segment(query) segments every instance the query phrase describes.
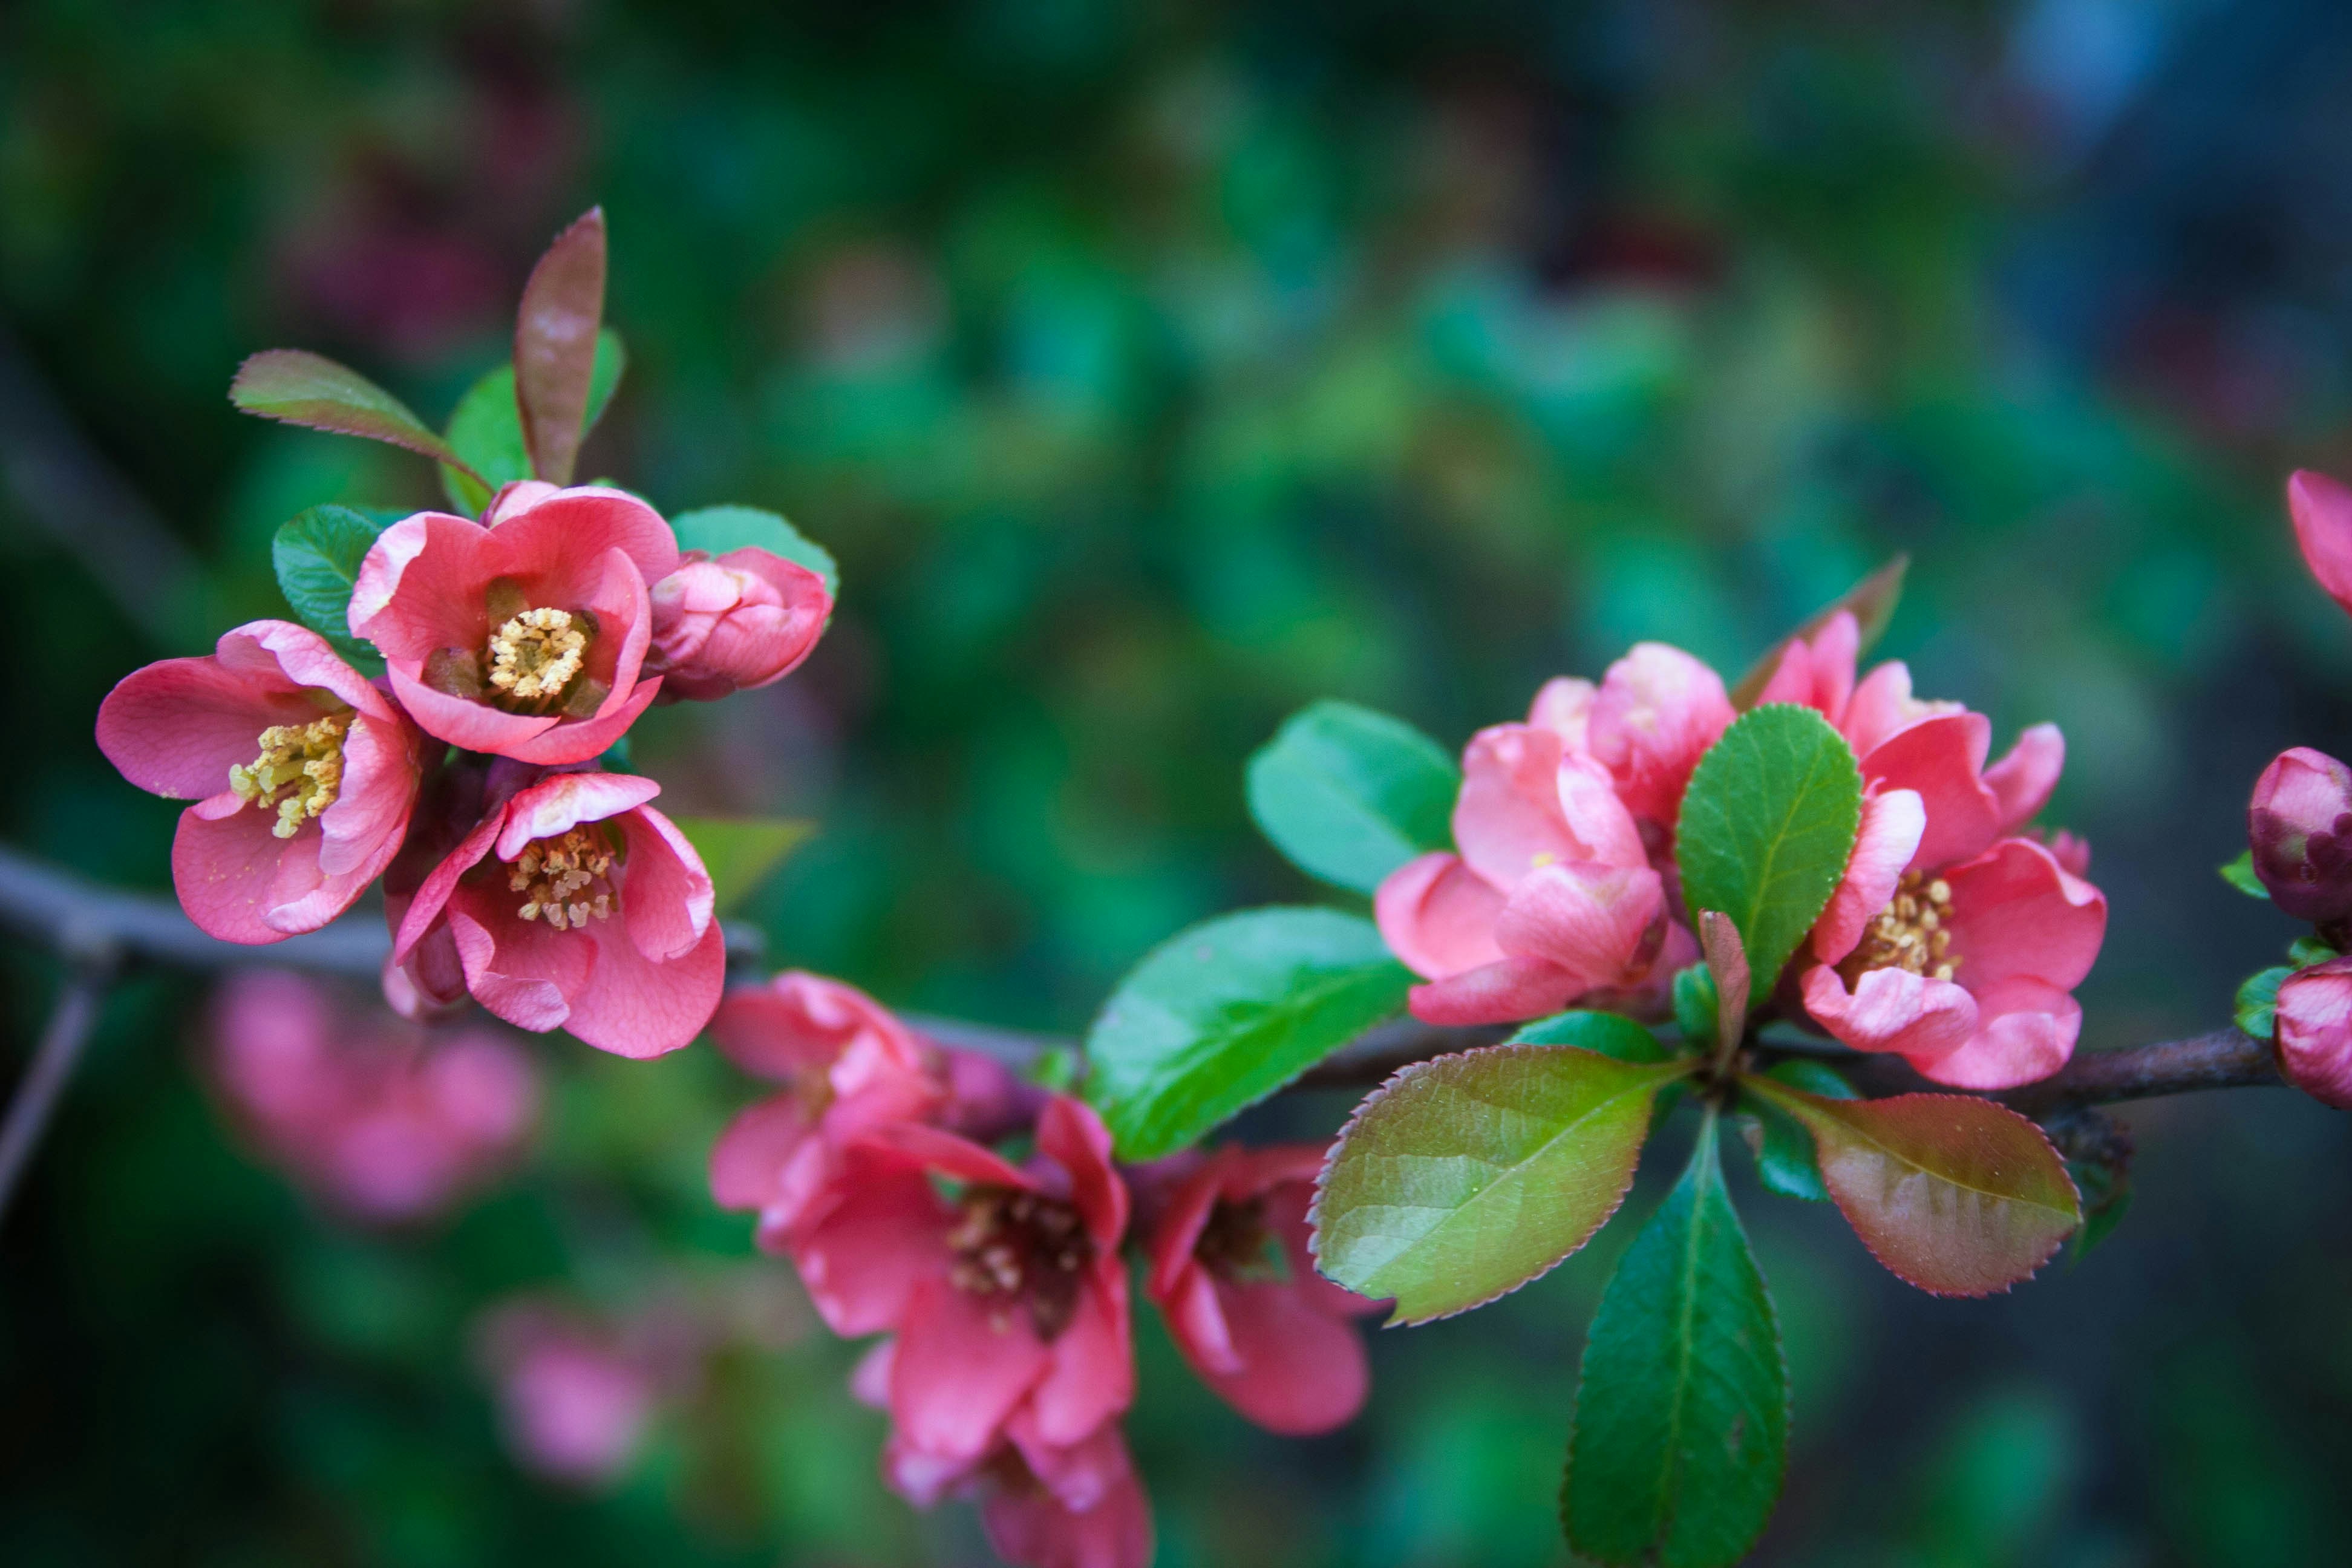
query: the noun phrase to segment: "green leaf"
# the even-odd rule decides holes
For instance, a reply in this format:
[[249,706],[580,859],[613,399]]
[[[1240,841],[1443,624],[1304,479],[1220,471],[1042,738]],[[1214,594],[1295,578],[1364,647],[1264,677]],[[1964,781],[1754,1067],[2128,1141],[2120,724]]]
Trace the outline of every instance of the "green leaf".
[[1744,1077],[1742,1087],[1793,1117],[1812,1134],[1824,1186],[1878,1261],[1905,1280],[1934,1294],[1979,1296],[2006,1289],[2033,1274],[2081,1222],[2079,1197],[2057,1152],[2039,1128],[2022,1116],[1982,1099],[1964,1095],[1911,1094],[1874,1100],[1836,1100],[1795,1090],[1767,1076]]
[[1744,942],[1756,1001],[1770,997],[1781,969],[1824,908],[1841,879],[1857,837],[1863,781],[1851,747],[1820,714],[1806,707],[1775,704],[1754,710],[1733,723],[1694,769],[1682,807],[1676,846],[1685,906],[1693,911],[1718,910],[1729,916]]
[[1569,1544],[1578,1555],[1609,1564],[1661,1564],[1664,1568],[1727,1568],[1746,1554],[1762,1531],[1780,1491],[1786,1465],[1789,1406],[1786,1370],[1772,1302],[1724,1187],[1711,1117],[1681,1179],[1622,1257],[1602,1296],[1584,1348],[1561,1507]]
[[1294,714],[1247,764],[1247,796],[1253,818],[1272,843],[1298,868],[1331,884],[1370,894],[1391,870],[1423,852],[1451,847],[1450,816],[1462,782],[1458,766],[1433,741],[1401,720],[1349,703],[1325,700]]
[[2251,853],[2250,849],[2242,852],[2238,857],[2218,868],[2221,879],[2231,886],[2252,898],[2268,900],[2271,895],[2254,872]]
[[336,644],[348,656],[366,647],[351,635],[347,608],[361,563],[385,524],[354,508],[331,504],[311,507],[280,526],[272,541],[272,562],[282,594],[300,622]]
[[1779,641],[1752,665],[1729,693],[1736,707],[1744,710],[1752,705],[1779,667],[1781,658],[1791,642],[1813,637],[1840,612],[1851,612],[1856,616],[1859,637],[1857,654],[1867,651],[1881,637],[1891,621],[1901,594],[1908,563],[1908,556],[1899,554],[1802,624],[1795,632]]
[[[1755,1158],[1759,1184],[1774,1194],[1812,1202],[1828,1201],[1829,1194],[1822,1177],[1811,1135],[1790,1117],[1751,1094],[1743,1097],[1743,1104],[1754,1113],[1741,1131]],[[1784,1061],[1767,1070],[1770,1078],[1794,1088],[1830,1099],[1851,1100],[1855,1092],[1827,1063],[1799,1058]]]
[[1599,1053],[1626,1063],[1653,1064],[1672,1060],[1672,1055],[1648,1028],[1621,1015],[1575,1009],[1529,1023],[1504,1043],[1513,1045],[1568,1046]]
[[2290,966],[2298,969],[2331,961],[2340,955],[2336,948],[2314,936],[2306,935],[2294,939],[2289,945],[2287,952]]
[[2234,1020],[2242,1032],[2257,1039],[2270,1040],[2275,1033],[2275,1008],[2280,985],[2295,971],[2288,966],[2267,967],[2244,980],[2235,995]]
[[344,365],[304,350],[269,350],[248,357],[238,369],[230,389],[230,401],[245,412],[299,426],[383,441],[462,468],[465,460],[391,394]]
[[839,574],[832,554],[799,532],[786,519],[772,511],[741,505],[719,505],[681,514],[671,521],[681,550],[701,550],[715,557],[740,548],[758,547],[815,572],[824,581],[829,594],[839,599]]
[[536,477],[564,486],[572,481],[579,447],[586,431],[606,280],[608,239],[601,207],[593,208],[561,233],[533,268],[519,308],[512,355],[522,428]]
[[[503,485],[533,477],[517,404],[513,366],[509,363],[483,374],[463,396],[450,416],[447,442],[474,470],[472,476],[444,467],[444,488],[457,510],[468,516],[479,515]],[[625,369],[626,353],[619,335],[610,327],[599,331],[585,427],[592,431],[609,404]]]
[[1374,926],[1362,918],[1314,908],[1272,908],[1228,915],[1182,931],[1149,954],[1116,988],[1087,1037],[1087,1099],[1103,1115],[1122,1161],[1157,1159],[1185,1147],[1235,1113],[1267,1096],[1401,1008],[1414,976],[1391,958]]
[[804,820],[772,818],[748,819],[680,816],[672,819],[701,858],[713,883],[715,913],[722,919],[738,910],[781,865],[789,853],[814,833],[814,824]]
[[1672,984],[1672,1003],[1675,1018],[1685,1047],[1705,1052],[1717,1040],[1718,1026],[1718,998],[1713,974],[1703,962],[1687,967],[1675,973]]
[[1360,1105],[1332,1152],[1318,1193],[1313,1243],[1322,1273],[1359,1295],[1395,1300],[1391,1322],[1419,1322],[1468,1310],[1519,1288],[1581,1247],[1616,1209],[1631,1182],[1647,1129],[1650,1103],[1660,1089],[1696,1069],[1694,1058],[1641,1065],[1571,1047],[1507,1044],[1419,1062],[1402,1070]]

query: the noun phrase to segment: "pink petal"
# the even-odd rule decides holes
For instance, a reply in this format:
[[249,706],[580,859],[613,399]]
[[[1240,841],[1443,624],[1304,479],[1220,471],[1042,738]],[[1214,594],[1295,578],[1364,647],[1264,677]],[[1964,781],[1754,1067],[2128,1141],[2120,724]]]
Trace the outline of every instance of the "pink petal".
[[1859,641],[1858,624],[1851,612],[1840,611],[1810,639],[1795,638],[1786,647],[1773,675],[1757,699],[1755,704],[1792,703],[1812,708],[1823,714],[1832,725],[1839,723],[1853,691]]
[[2046,847],[2025,838],[2003,839],[1978,858],[1942,872],[1953,894],[1952,952],[1960,961],[1959,979],[1980,994],[2011,977],[2028,976],[2070,991],[2088,974],[2102,944],[2106,919],[2105,899],[2095,888],[2064,871]]
[[1556,777],[1561,815],[1580,851],[1565,858],[1630,868],[1646,867],[1649,860],[1638,824],[1619,798],[1608,770],[1588,756],[1566,758]]
[[952,1458],[977,1458],[993,1446],[1007,1417],[1049,1369],[1050,1358],[1022,1306],[962,1291],[940,1278],[916,1283],[899,1328],[891,1382],[891,1413],[895,1426],[912,1445],[929,1453]]
[[506,819],[503,806],[487,814],[443,860],[434,867],[410,900],[395,933],[393,954],[395,960],[404,959],[439,919],[463,876],[489,854]]
[[1640,643],[1609,668],[1592,709],[1590,730],[1590,751],[1614,776],[1626,806],[1634,816],[1665,826],[1675,822],[1692,767],[1737,717],[1718,675],[1687,653],[1661,644]]
[[699,942],[685,954],[667,961],[647,958],[629,935],[614,930],[617,920],[559,934],[593,948],[595,957],[585,981],[572,996],[572,1011],[563,1026],[584,1043],[624,1057],[644,1059],[689,1045],[708,1023],[723,992],[725,967],[723,933],[715,922],[709,925]]
[[417,731],[401,716],[379,719],[356,715],[342,742],[343,773],[336,799],[319,818],[321,869],[331,875],[352,874],[363,883],[374,880],[396,856],[422,781]]
[[440,648],[477,648],[486,646],[489,631],[483,587],[496,572],[485,563],[490,552],[490,532],[472,521],[437,512],[423,512],[394,524],[380,534],[362,560],[346,616],[352,636],[373,642],[390,662],[420,665]]
[[234,795],[225,792],[183,811],[171,856],[175,887],[189,919],[216,939],[247,944],[269,943],[326,925],[358,898],[367,882],[351,876],[328,878],[319,869],[320,836],[306,832],[286,840],[272,836],[275,814],[252,808]]
[[2064,764],[2064,742],[2057,725],[2045,723],[2027,728],[2002,760],[1986,771],[1982,779],[1998,802],[1999,833],[2012,833],[2041,812],[2054,789]]
[[1433,852],[1413,858],[1387,876],[1375,894],[1374,911],[1383,940],[1402,962],[1426,978],[1442,978],[1500,960],[1503,952],[1494,941],[1493,926],[1504,905],[1504,896],[1450,853]]
[[2281,984],[2277,996],[2275,1037],[2280,1070],[2288,1082],[2336,1110],[2352,1109],[2352,959],[2338,958],[2297,972]]
[[1980,1023],[1962,1047],[1937,1059],[1915,1064],[1928,1079],[1955,1087],[1990,1091],[2015,1088],[2050,1076],[2067,1064],[2080,1032],[2081,1007],[2066,991],[2031,978],[2018,976],[1978,992]]
[[2304,557],[2315,580],[2338,604],[2352,611],[2352,492],[2334,479],[2313,470],[2299,470],[2290,478],[2287,493],[2290,513]]
[[678,554],[675,534],[658,512],[640,498],[609,487],[580,486],[529,498],[514,497],[505,501],[497,518],[497,534],[520,571],[544,570],[568,559],[594,558],[612,549],[625,552],[644,582],[656,582],[677,569]]
[[737,1114],[713,1144],[709,1165],[712,1200],[724,1209],[757,1211],[770,1203],[777,1192],[779,1174],[813,1133],[813,1124],[798,1095],[789,1090],[758,1101]]
[[943,1130],[917,1123],[895,1123],[869,1131],[860,1143],[893,1152],[901,1159],[957,1182],[1026,1191],[1037,1191],[1038,1184],[1029,1175],[991,1150]]
[[510,862],[518,859],[531,840],[561,836],[579,824],[609,819],[646,803],[660,794],[660,785],[651,778],[629,773],[574,773],[551,776],[517,793],[508,804],[504,825],[495,845],[499,859]]
[[1155,1549],[1150,1510],[1139,1483],[1130,1471],[1091,1510],[1073,1511],[1045,1489],[1001,1489],[991,1493],[983,1505],[983,1522],[992,1549],[1014,1568],[1150,1568]]
[[1979,775],[1990,736],[1989,720],[1971,712],[1936,713],[1907,725],[1861,757],[1864,781],[1885,791],[1908,789],[1919,794],[1927,820],[1912,865],[1922,869],[1948,865],[1979,855],[1999,835],[2000,803]]
[[542,1032],[568,1024],[576,996],[585,985],[594,963],[594,947],[573,931],[559,932],[541,923],[520,921],[509,903],[494,900],[512,899],[500,882],[494,890],[461,888],[446,906],[450,929],[464,966],[469,993],[488,1011],[520,1028]]
[[1915,856],[1925,825],[1925,810],[1916,792],[1899,790],[1874,791],[1864,800],[1856,845],[1840,883],[1811,934],[1812,952],[1822,963],[1835,964],[1855,948],[1866,925],[1894,898],[1903,874]]
[[1217,1291],[1239,1369],[1229,1373],[1194,1361],[1194,1371],[1244,1416],[1267,1430],[1285,1435],[1304,1436],[1328,1431],[1347,1422],[1360,1409],[1370,1387],[1366,1352],[1354,1326],[1311,1305],[1292,1281],[1219,1285]]
[[1453,817],[1454,835],[1463,858],[1472,871],[1497,888],[1509,889],[1534,866],[1553,861],[1585,858],[1560,812],[1558,788],[1562,746],[1553,731],[1507,723],[1491,727],[1475,735],[1464,756],[1464,781]]
[[1889,967],[1863,973],[1850,995],[1838,972],[1823,964],[1806,970],[1800,984],[1808,1012],[1840,1042],[1859,1050],[1900,1054],[1919,1066],[1958,1049],[1976,1029],[1979,1015],[1976,999],[1962,986]]
[[120,681],[100,706],[95,732],[99,747],[131,783],[150,793],[179,799],[204,800],[226,790],[229,767],[254,761],[261,731],[278,724],[310,724],[328,708],[275,669],[260,676],[228,668],[215,657],[166,659],[142,668]]
[[802,971],[786,971],[762,985],[730,991],[713,1021],[712,1035],[721,1052],[748,1073],[782,1080],[808,1070],[830,1068],[856,1041],[870,1038],[897,1067],[911,1074],[924,1069],[921,1047],[892,1013],[855,986]]
[[618,741],[658,696],[662,683],[659,677],[637,680],[617,706],[610,700],[593,719],[578,721],[568,721],[508,746],[501,754],[545,766],[562,766],[596,758]]
[[1076,1443],[1129,1406],[1135,1390],[1126,1265],[1115,1251],[1098,1255],[1088,1267],[1088,1276],[1069,1322],[1050,1345],[1050,1365],[1033,1391],[1031,1407],[1040,1434],[1047,1442],[1065,1446]]
[[1413,988],[1409,994],[1409,1011],[1423,1022],[1443,1026],[1510,1023],[1540,1017],[1559,1011],[1588,986],[1580,975],[1542,958],[1515,956]]
[[1221,1194],[1224,1172],[1230,1160],[1230,1151],[1222,1151],[1161,1195],[1157,1220],[1147,1246],[1149,1264],[1146,1290],[1155,1300],[1162,1300],[1179,1289],[1181,1279],[1193,1268],[1193,1251]]
[[1564,677],[1552,679],[1540,689],[1530,708],[1528,722],[1530,726],[1549,730],[1559,737],[1565,753],[1573,755],[1585,752],[1591,712],[1599,690],[1591,681]]
[[1580,978],[1583,987],[1622,984],[1640,977],[1637,963],[1652,926],[1664,909],[1663,885],[1658,874],[1645,865],[1633,870],[1590,864],[1545,867],[1524,879],[1511,895],[1495,928],[1497,942],[1508,954],[1542,959]]
[[1188,1258],[1167,1289],[1154,1293],[1171,1339],[1188,1362],[1205,1380],[1213,1375],[1234,1375],[1243,1372],[1244,1363],[1235,1349],[1224,1318],[1216,1282],[1206,1268]]
[[951,1219],[921,1170],[869,1151],[846,1152],[829,1203],[788,1246],[814,1306],[834,1333],[848,1338],[895,1329],[905,1317],[915,1286],[926,1281],[943,1283],[950,1258],[944,1237]]
[[874,1343],[860,1359],[853,1370],[848,1385],[853,1397],[868,1407],[887,1411],[888,1405],[888,1385],[895,1357],[895,1339],[886,1337]]
[[714,931],[715,900],[712,881],[693,846],[666,816],[648,806],[631,812],[619,820],[629,850],[622,911],[630,940],[646,958],[657,962],[678,956],[706,939]]
[[387,658],[387,671],[394,694],[409,715],[427,734],[466,750],[507,756],[516,755],[520,748],[554,729],[561,721],[553,716],[512,714],[485,703],[443,693],[423,683],[421,661]]
[[1069,1178],[1069,1195],[1097,1247],[1107,1253],[1115,1251],[1124,1234],[1129,1213],[1129,1194],[1111,1163],[1112,1140],[1098,1114],[1082,1101],[1064,1094],[1052,1097],[1038,1118],[1036,1151],[1060,1166]]

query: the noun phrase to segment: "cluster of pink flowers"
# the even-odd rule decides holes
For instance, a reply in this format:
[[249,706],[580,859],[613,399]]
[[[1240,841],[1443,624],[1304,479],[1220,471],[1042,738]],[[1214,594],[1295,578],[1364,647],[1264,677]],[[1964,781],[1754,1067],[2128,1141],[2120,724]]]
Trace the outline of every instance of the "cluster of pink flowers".
[[[1931,1079],[1978,1090],[2006,1089],[2052,1074],[2071,1057],[2081,1015],[2071,993],[2090,970],[2105,934],[2105,900],[2086,879],[2088,847],[2067,834],[2045,838],[2027,827],[2053,791],[2064,744],[2053,725],[2034,726],[1990,767],[1990,722],[1957,703],[1915,699],[1907,668],[1892,660],[1857,679],[1858,622],[1844,610],[1784,649],[1758,703],[1795,703],[1819,710],[1853,748],[1866,787],[1860,835],[1842,882],[1791,968],[1782,999],[1787,1010],[1857,1050],[1898,1053]],[[1662,1012],[1672,975],[1698,954],[1676,882],[1673,839],[1685,790],[1699,760],[1738,717],[1722,679],[1696,658],[1664,645],[1641,644],[1612,667],[1601,683],[1559,678],[1539,691],[1526,721],[1486,728],[1468,744],[1453,826],[1457,851],[1425,854],[1392,872],[1376,895],[1378,924],[1392,951],[1427,982],[1412,992],[1412,1012],[1431,1024],[1521,1022],[1572,1005]]]
[[[1353,1416],[1369,1387],[1363,1348],[1347,1319],[1373,1306],[1321,1280],[1308,1258],[1307,1215],[1320,1146],[1197,1153],[1141,1169],[1116,1166],[1102,1121],[1080,1101],[1021,1085],[991,1059],[929,1042],[860,991],[793,972],[725,998],[712,1026],[719,1048],[746,1070],[784,1087],[736,1118],[711,1155],[712,1193],[722,1206],[756,1213],[760,1246],[792,1259],[824,1323],[844,1337],[881,1336],[854,1375],[854,1392],[890,1417],[883,1472],[896,1490],[922,1507],[950,1494],[980,1496],[989,1537],[1009,1561],[1033,1568],[1146,1568],[1153,1542],[1149,1509],[1120,1428],[1135,1391],[1127,1247],[1146,1257],[1146,1289],[1191,1365],[1245,1417],[1283,1434],[1326,1431]],[[1009,1139],[1028,1146],[1017,1162],[999,1151]]]
[[163,660],[124,678],[100,710],[98,743],[128,780],[157,795],[190,800],[173,844],[173,877],[184,908],[207,933],[239,943],[268,943],[326,925],[382,875],[395,942],[384,979],[387,1000],[409,1017],[429,1016],[471,994],[495,1015],[531,1031],[562,1027],[599,1048],[646,1058],[686,1045],[709,1017],[724,981],[709,876],[690,844],[652,802],[660,787],[644,776],[600,772],[596,763],[656,699],[709,700],[782,679],[814,647],[833,605],[822,577],[760,549],[682,556],[669,523],[640,498],[605,487],[560,488],[536,480],[507,485],[478,521],[429,510],[391,525],[365,553],[348,607],[349,631],[383,655],[386,675],[369,680],[317,633],[286,621],[257,621],[226,633],[212,656]]
[[509,1036],[481,1026],[431,1033],[373,1009],[349,1006],[324,986],[293,973],[256,968],[232,973],[215,994],[207,1068],[217,1093],[257,1152],[286,1169],[331,1209],[367,1224],[400,1224],[429,1218],[488,1184],[514,1163],[531,1136],[540,1101],[539,1074],[527,1052]]

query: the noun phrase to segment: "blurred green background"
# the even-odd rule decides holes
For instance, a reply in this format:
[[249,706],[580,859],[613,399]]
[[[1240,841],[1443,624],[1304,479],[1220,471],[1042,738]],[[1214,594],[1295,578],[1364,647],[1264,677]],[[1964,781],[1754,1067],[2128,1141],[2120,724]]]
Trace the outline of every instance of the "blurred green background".
[[[583,460],[675,510],[730,500],[781,509],[842,559],[843,607],[808,668],[776,689],[647,721],[638,755],[679,810],[805,814],[824,827],[756,903],[775,959],[845,976],[906,1007],[1076,1032],[1123,968],[1182,922],[1235,905],[1318,898],[1248,827],[1240,766],[1292,708],[1333,694],[1402,712],[1451,744],[1642,637],[1675,640],[1735,673],[1772,637],[1895,551],[1912,552],[1912,586],[1888,642],[1930,693],[2067,732],[2058,817],[2090,837],[2113,924],[2084,999],[2090,1047],[2207,1028],[2293,931],[2220,883],[2254,773],[2283,745],[2352,746],[2352,626],[2300,574],[2279,494],[2293,466],[2352,468],[2352,13],[2321,0],[2036,0],[1962,5],[1027,0],[824,7],[608,0],[15,0],[0,16],[0,609],[8,669],[0,837],[100,877],[161,889],[173,809],[123,784],[90,742],[97,701],[127,670],[278,607],[267,561],[274,526],[315,500],[434,504],[423,461],[236,416],[223,393],[244,353],[294,343],[358,364],[435,419],[498,356],[524,271],[563,221],[604,203],[630,375]],[[874,1477],[880,1423],[841,1391],[848,1361],[700,1184],[709,1138],[752,1089],[705,1047],[643,1066],[541,1039],[555,1106],[531,1168],[446,1224],[392,1237],[336,1227],[226,1134],[191,1066],[197,985],[160,974],[124,986],[0,1247],[0,1558],[11,1563],[957,1563],[986,1561],[967,1510],[913,1516]],[[1739,1191],[1780,1305],[1796,1387],[1794,1468],[1762,1563],[2303,1565],[2352,1560],[2351,1139],[2317,1105],[2266,1091],[2137,1107],[2138,1204],[2102,1249],[1996,1301],[1932,1300],[1878,1271],[1831,1213]],[[1623,1224],[1551,1279],[1471,1318],[1378,1339],[1373,1405],[1338,1436],[1283,1443],[1226,1414],[1148,1325],[1135,1436],[1170,1564],[1529,1565],[1564,1561],[1551,1513],[1579,1342]],[[621,1314],[682,1299],[730,1325],[617,1491],[582,1498],[532,1480],[505,1458],[467,1334],[480,1308],[520,1289]],[[13,946],[2,970],[12,1064],[28,1053],[55,973]],[[1254,1132],[1324,1136],[1348,1104],[1303,1096],[1257,1118]]]

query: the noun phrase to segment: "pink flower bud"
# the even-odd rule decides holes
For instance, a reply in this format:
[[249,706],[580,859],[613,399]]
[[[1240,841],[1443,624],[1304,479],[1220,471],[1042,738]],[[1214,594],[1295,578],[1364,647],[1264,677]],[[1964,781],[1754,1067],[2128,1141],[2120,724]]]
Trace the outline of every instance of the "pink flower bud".
[[2335,1109],[2352,1110],[2352,959],[2339,958],[2300,971],[2281,984],[2276,1001],[2276,1048],[2281,1072],[2288,1082]]
[[2282,910],[2296,918],[2325,924],[2352,916],[2352,768],[2309,748],[2294,748],[2278,755],[2258,779],[2249,806],[2249,830],[2253,870]]
[[692,700],[709,700],[776,681],[800,663],[814,647],[832,609],[832,596],[817,574],[763,550],[747,547],[711,560],[695,553],[651,589],[653,625],[651,665],[664,672],[668,693]]

